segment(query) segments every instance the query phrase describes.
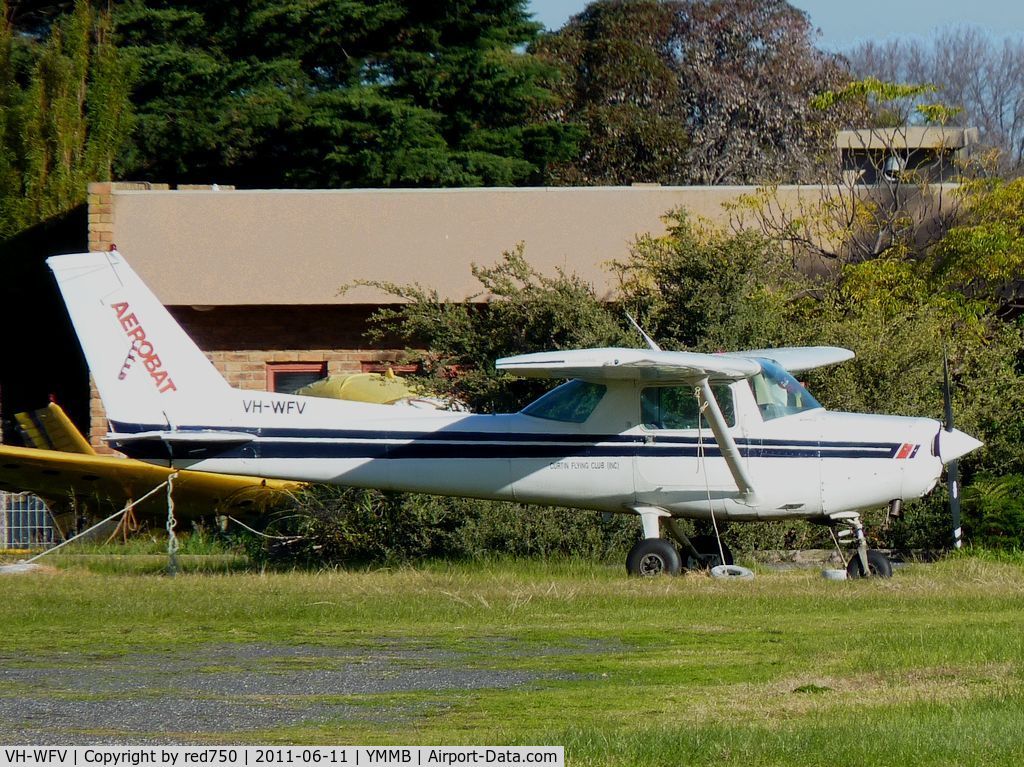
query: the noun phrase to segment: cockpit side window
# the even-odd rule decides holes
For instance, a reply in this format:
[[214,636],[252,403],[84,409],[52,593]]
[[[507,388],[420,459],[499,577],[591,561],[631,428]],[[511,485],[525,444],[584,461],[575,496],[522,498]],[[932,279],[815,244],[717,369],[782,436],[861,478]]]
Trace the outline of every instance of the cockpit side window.
[[771,360],[761,359],[760,361],[762,371],[748,380],[763,419],[766,421],[822,407],[809,392],[790,374]]
[[584,423],[598,406],[606,391],[606,386],[575,379],[553,389],[525,408],[522,413],[535,417],[555,421],[577,423]]
[[[646,429],[697,429],[700,424],[699,404],[693,386],[643,388],[641,394],[641,421]],[[735,426],[735,415],[732,392],[729,384],[712,384],[712,390],[728,426]],[[703,424],[707,425],[706,417]]]

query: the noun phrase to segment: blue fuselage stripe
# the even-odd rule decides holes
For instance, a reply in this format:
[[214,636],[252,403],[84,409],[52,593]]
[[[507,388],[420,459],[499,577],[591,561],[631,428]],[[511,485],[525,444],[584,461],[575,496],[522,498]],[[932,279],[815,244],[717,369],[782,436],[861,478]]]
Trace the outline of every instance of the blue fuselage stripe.
[[[304,430],[300,429],[250,430],[258,438],[245,444],[219,444],[206,441],[182,439],[189,431],[212,431],[209,427],[178,428],[179,438],[170,444],[159,439],[118,442],[115,435],[110,444],[133,458],[156,460],[177,459],[273,459],[290,458],[419,460],[432,459],[557,459],[574,456],[619,458],[648,457],[721,457],[721,451],[712,439],[686,436],[663,436],[655,434],[652,442],[647,435],[601,435],[462,432],[376,432],[364,430]],[[901,445],[894,443],[737,439],[741,456],[749,458],[893,458]],[[130,434],[160,430],[159,425],[113,424],[119,433]],[[246,431],[231,427],[233,432]]]
[[[649,447],[659,447],[665,445],[702,445],[715,444],[710,434],[703,437],[666,434],[654,431],[643,434],[590,434],[460,431],[404,431],[333,429],[217,427],[205,426],[177,426],[179,432],[206,432],[222,430],[256,435],[261,446],[279,440],[314,440],[322,443],[329,440],[350,440],[376,444],[380,442],[456,442],[476,445],[496,443],[554,443],[592,445],[611,443],[640,444]],[[826,441],[735,437],[737,446],[757,448],[801,448],[815,450],[864,450],[896,452],[901,443],[854,441]],[[166,424],[137,424],[111,422],[114,433],[133,434],[151,431],[156,432],[166,430]]]

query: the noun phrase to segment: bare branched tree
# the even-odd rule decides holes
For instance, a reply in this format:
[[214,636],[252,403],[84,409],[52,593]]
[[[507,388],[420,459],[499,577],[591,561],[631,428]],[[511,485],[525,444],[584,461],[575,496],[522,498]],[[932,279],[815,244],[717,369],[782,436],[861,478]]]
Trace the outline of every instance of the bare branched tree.
[[837,134],[831,161],[818,164],[818,183],[811,188],[768,186],[741,198],[733,209],[733,225],[738,229],[752,224],[772,238],[790,243],[796,256],[806,265],[857,263],[883,257],[917,258],[943,237],[955,219],[959,201],[955,190],[964,173],[962,150],[974,140],[975,132],[948,126],[959,111],[931,101],[935,89],[927,85],[899,84],[868,78],[817,96],[812,105],[820,110],[841,110],[845,129]]
[[954,125],[979,127],[982,144],[1001,150],[1000,171],[1020,173],[1024,168],[1024,37],[1007,37],[999,39],[976,27],[947,28],[929,41],[894,39],[882,42],[869,42],[862,44],[846,54],[855,75],[893,82],[931,83],[937,90],[937,99],[962,107],[962,112],[954,118]]

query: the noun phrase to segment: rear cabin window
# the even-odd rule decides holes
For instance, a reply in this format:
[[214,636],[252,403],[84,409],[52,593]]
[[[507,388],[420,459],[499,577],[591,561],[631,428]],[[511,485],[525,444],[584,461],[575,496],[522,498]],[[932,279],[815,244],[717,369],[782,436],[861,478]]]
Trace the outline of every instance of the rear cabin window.
[[576,379],[568,382],[552,390],[525,408],[522,412],[530,416],[555,421],[577,423],[584,423],[594,411],[606,392],[606,386]]
[[[643,388],[641,394],[641,420],[646,429],[697,429],[702,419],[704,427],[708,425],[707,417],[700,419],[698,400],[693,386]],[[713,384],[712,390],[728,426],[735,426],[735,415],[732,390],[728,384]]]

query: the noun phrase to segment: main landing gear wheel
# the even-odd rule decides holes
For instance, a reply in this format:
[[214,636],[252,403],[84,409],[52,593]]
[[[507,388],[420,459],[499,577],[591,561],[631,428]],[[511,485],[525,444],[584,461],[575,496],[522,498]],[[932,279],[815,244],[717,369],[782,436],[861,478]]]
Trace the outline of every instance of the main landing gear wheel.
[[870,549],[867,551],[868,567],[868,572],[864,574],[859,555],[855,552],[847,566],[847,577],[851,579],[866,577],[892,577],[892,565],[887,556],[878,550]]
[[[690,541],[701,557],[696,557],[689,551],[684,548],[682,566],[688,570],[704,570],[713,568],[720,565],[733,565],[734,561],[732,553],[726,545],[722,543],[722,550],[720,554],[717,539],[712,536],[692,536]],[[724,554],[725,562],[722,561],[722,554]]]
[[640,541],[629,552],[626,563],[628,573],[635,576],[650,577],[661,575],[678,575],[682,569],[679,555],[676,549],[669,541],[659,538],[649,538]]

